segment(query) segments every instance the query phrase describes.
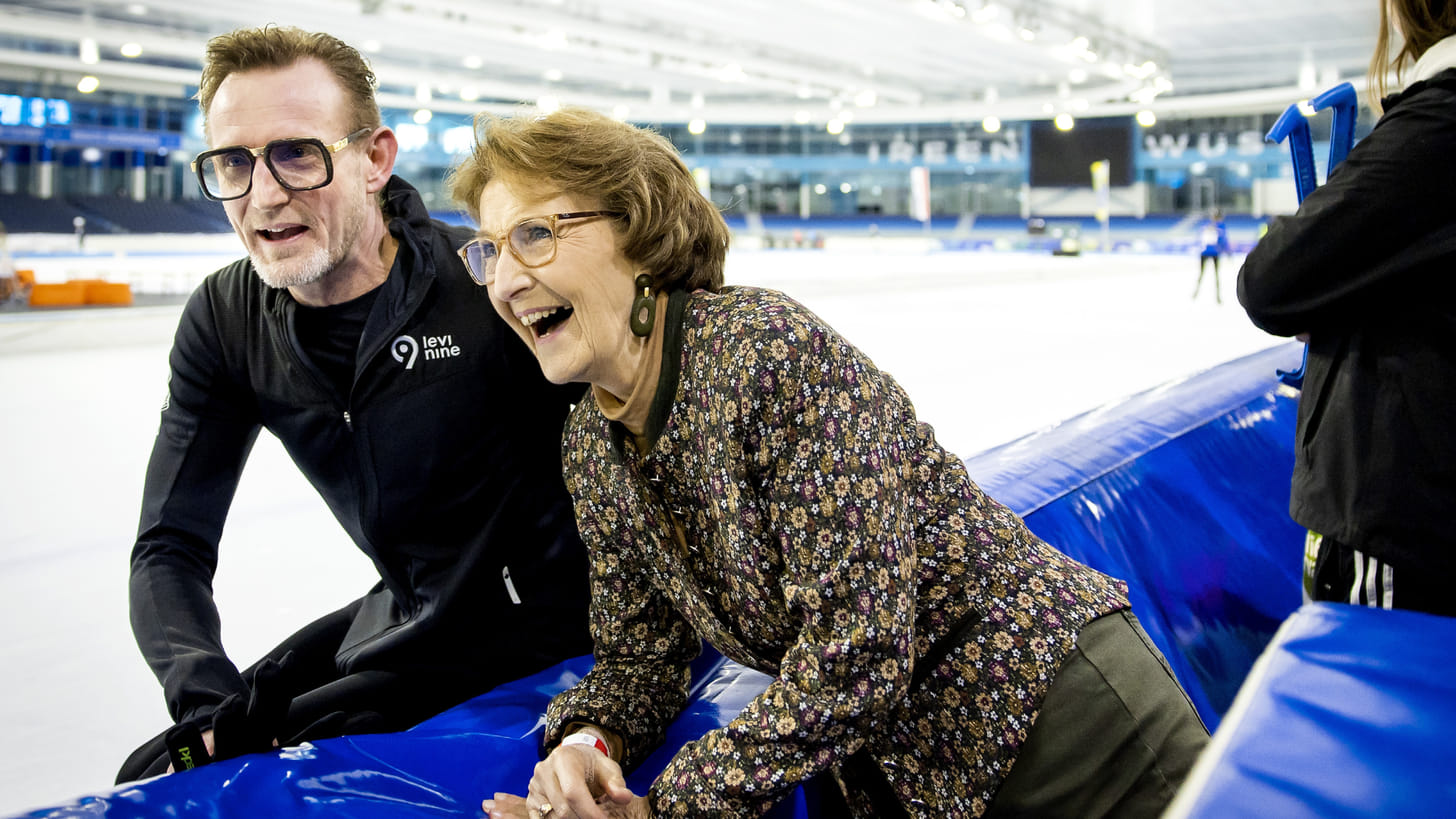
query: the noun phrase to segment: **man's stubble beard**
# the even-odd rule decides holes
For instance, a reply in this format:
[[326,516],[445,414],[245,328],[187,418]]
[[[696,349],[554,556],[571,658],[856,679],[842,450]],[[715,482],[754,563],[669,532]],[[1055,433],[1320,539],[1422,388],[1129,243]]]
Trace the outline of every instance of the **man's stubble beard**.
[[250,254],[255,271],[261,280],[270,287],[281,289],[311,285],[320,281],[332,273],[357,242],[364,222],[364,210],[361,206],[348,213],[341,225],[342,231],[336,249],[324,246],[318,246],[299,257],[295,257],[278,260],[265,260]]

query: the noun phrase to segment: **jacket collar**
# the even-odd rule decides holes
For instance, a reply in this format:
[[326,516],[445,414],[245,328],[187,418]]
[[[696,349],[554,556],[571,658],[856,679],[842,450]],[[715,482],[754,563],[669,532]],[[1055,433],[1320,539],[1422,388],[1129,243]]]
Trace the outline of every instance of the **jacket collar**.
[[[381,294],[391,294],[387,297],[394,303],[399,303],[415,280],[428,281],[434,277],[434,257],[425,246],[421,248],[418,237],[427,234],[430,217],[418,190],[395,174],[380,193],[386,227],[400,244],[394,265],[382,286]],[[294,303],[286,288],[265,287],[266,308],[274,312],[282,311]]]
[[[661,370],[653,400],[644,430],[648,448],[639,455],[645,456],[650,452],[665,429],[675,399],[680,378],[683,343],[683,331],[688,295],[686,290],[675,290],[670,292],[662,320],[665,321]],[[625,458],[625,439],[631,435],[621,423],[611,422],[611,440],[617,456]]]
[[1456,36],[1449,36],[1432,45],[1417,61],[1413,66],[1409,82],[1406,87],[1430,79],[1440,72],[1452,68],[1456,68]]

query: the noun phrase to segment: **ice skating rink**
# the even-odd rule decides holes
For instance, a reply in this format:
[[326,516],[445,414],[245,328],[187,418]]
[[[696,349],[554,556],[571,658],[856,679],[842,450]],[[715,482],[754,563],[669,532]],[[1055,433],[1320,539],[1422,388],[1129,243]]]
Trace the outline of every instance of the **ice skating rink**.
[[[0,312],[0,633],[0,725],[7,734],[0,760],[0,815],[7,816],[107,788],[125,754],[168,724],[160,688],[137,651],[126,616],[127,561],[136,526],[142,480],[164,391],[167,352],[181,305],[50,312]],[[820,314],[901,382],[945,446],[964,457],[1120,398],[1282,342],[1250,326],[1232,293],[1239,259],[1225,259],[1222,306],[1215,305],[1208,280],[1197,302],[1190,299],[1197,270],[1196,256],[949,253],[906,251],[888,243],[838,250],[733,251],[729,260],[728,282],[781,288]],[[225,531],[216,588],[228,653],[243,666],[305,622],[360,595],[373,581],[372,567],[347,539],[274,440],[264,433],[248,466]],[[231,259],[235,249],[182,253],[169,241],[126,254],[35,260],[39,278],[78,271],[174,289]]]

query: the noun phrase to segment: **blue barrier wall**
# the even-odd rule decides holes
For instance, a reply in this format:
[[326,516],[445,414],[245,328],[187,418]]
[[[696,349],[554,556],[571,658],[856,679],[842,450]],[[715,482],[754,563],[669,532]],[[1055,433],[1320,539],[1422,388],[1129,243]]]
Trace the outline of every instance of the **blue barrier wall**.
[[[1167,657],[1211,729],[1221,718],[1255,659],[1283,619],[1298,606],[1303,534],[1286,516],[1297,393],[1276,383],[1274,371],[1298,364],[1300,346],[1287,343],[1097,410],[967,460],[972,475],[989,493],[1020,513],[1037,534],[1075,557],[1128,582],[1135,611]],[[586,673],[590,658],[579,658],[516,683],[505,685],[401,734],[341,738],[233,760],[97,794],[24,815],[32,817],[392,817],[480,816],[479,801],[499,790],[522,792],[536,760],[546,701]],[[710,654],[698,662],[691,705],[669,732],[667,743],[629,778],[629,785],[641,793],[680,745],[729,720],[767,684],[767,678]],[[773,811],[775,817],[815,816],[812,786]]]
[[1210,730],[1215,729],[1248,671],[1281,622],[1301,604],[1300,577],[1304,533],[1287,514],[1298,392],[1277,383],[1274,370],[1299,365],[1301,346],[1289,342],[1097,410],[969,459],[966,466],[982,488],[1017,512],[1039,536],[1082,562],[1127,581],[1134,611],[1167,658]]

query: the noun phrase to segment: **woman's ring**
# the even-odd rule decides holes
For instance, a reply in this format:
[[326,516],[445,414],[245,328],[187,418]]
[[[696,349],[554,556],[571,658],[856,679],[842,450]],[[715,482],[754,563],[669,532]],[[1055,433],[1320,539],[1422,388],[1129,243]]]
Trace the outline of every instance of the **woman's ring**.
[[543,819],[549,815],[554,809],[552,805],[548,802],[542,802],[537,810],[539,814]]

